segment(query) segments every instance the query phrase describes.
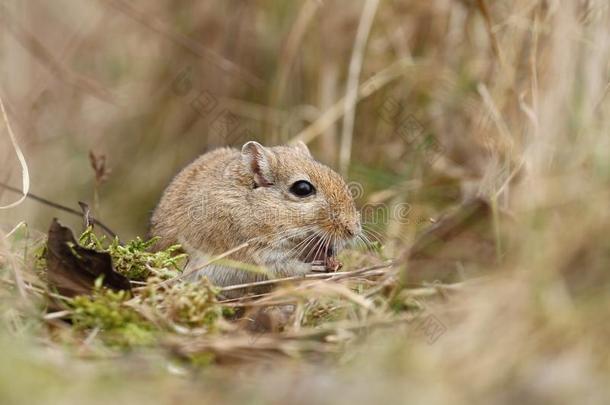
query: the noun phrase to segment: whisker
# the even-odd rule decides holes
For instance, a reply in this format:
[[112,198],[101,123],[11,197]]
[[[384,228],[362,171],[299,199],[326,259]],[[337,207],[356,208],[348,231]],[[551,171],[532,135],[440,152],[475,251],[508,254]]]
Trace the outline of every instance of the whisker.
[[312,234],[308,236],[305,240],[302,241],[296,246],[288,252],[288,257],[294,250],[294,257],[300,257],[304,250],[317,238],[321,231],[317,231]]
[[316,242],[312,246],[308,246],[308,248],[305,253],[307,257],[312,257],[310,258],[314,259],[317,257],[317,252],[319,248],[323,242],[326,236],[323,232],[321,232],[317,235]]
[[360,246],[364,248],[364,250],[368,251],[370,248],[368,244],[361,234],[358,234],[355,239],[355,242],[359,242]]
[[270,241],[268,242],[268,246],[273,247],[277,246],[282,242],[288,239],[294,238],[307,233],[316,228],[316,226],[311,225],[309,226],[297,229],[292,229],[281,232],[277,235]]
[[374,246],[373,244],[367,236],[363,233],[362,232],[359,236],[360,239],[364,242],[366,249],[367,252],[373,252],[374,250]]
[[[367,245],[360,234],[358,234],[354,239],[349,242],[350,245],[354,245],[355,248],[361,248],[368,249],[368,247]],[[356,245],[358,245],[359,246],[355,246]]]
[[330,236],[331,235],[327,234],[323,236],[323,237],[317,245],[317,249],[314,252],[314,258],[318,256],[321,250],[321,249],[329,238]]
[[363,226],[363,232],[368,232],[368,234],[375,237],[377,241],[381,242],[384,239],[384,235],[378,231],[370,227]]
[[367,231],[363,231],[362,236],[372,245],[374,245],[373,241],[374,242],[381,244],[383,243],[382,239],[379,237]]

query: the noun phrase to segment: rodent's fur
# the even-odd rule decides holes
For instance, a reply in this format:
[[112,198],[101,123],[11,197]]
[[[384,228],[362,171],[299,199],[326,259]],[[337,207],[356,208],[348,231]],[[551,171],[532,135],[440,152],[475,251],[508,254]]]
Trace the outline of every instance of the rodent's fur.
[[[339,174],[313,159],[306,145],[265,147],[252,141],[245,144],[241,151],[230,148],[221,148],[202,155],[180,172],[166,189],[151,219],[151,234],[162,238],[156,247],[161,248],[179,242],[191,257],[185,272],[201,266],[212,257],[226,252],[247,242],[248,246],[230,255],[227,260],[209,265],[197,272],[199,276],[206,276],[214,285],[225,286],[252,282],[269,278],[303,275],[311,271],[311,261],[324,250],[333,256],[361,232],[360,217],[347,186]],[[315,195],[303,198],[290,193],[291,185],[300,180],[309,181],[316,189]],[[247,270],[236,261],[257,266],[266,270],[267,274]],[[318,236],[305,240],[316,232]]]

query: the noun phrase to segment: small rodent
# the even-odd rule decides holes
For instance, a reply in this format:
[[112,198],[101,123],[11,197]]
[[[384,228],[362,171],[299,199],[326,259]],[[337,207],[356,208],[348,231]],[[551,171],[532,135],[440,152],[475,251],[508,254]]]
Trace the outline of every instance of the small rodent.
[[[293,146],[265,147],[253,140],[243,145],[242,149],[222,148],[205,153],[181,171],[165,190],[151,220],[151,235],[160,237],[159,249],[179,242],[190,257],[185,273],[203,266],[212,258],[247,243],[246,247],[238,250],[226,258],[197,270],[197,275],[206,277],[216,286],[227,286],[289,276],[304,275],[312,271],[312,262],[329,271],[335,270],[340,266],[336,254],[361,233],[360,216],[347,185],[338,173],[313,159],[305,143],[299,142]],[[266,269],[263,273],[256,269]]]

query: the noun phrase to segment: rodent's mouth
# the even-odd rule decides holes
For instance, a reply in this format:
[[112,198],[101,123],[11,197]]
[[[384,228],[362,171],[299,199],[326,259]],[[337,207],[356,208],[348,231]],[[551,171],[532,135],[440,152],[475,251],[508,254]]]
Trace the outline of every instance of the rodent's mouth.
[[[330,257],[334,257],[336,253],[334,247],[331,243],[326,246],[319,246],[315,248],[310,249],[301,255],[300,260],[307,263],[324,262]],[[314,246],[322,244],[319,239]]]
[[312,248],[309,249],[302,253],[299,259],[306,263],[311,263],[313,271],[325,272],[336,271],[341,267],[341,264],[336,257],[337,252],[334,244],[327,241],[325,243],[321,238],[317,238],[312,244]]

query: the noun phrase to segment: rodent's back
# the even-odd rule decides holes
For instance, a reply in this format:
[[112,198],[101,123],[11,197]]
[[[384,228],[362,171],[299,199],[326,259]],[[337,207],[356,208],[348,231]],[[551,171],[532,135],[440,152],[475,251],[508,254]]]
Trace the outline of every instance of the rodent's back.
[[[164,192],[158,205],[152,214],[150,233],[161,238],[155,247],[160,250],[176,243],[186,244],[200,241],[202,237],[208,237],[213,230],[205,231],[206,224],[213,228],[215,221],[206,221],[206,210],[218,204],[223,204],[224,194],[231,193],[231,189],[238,186],[235,182],[236,176],[226,174],[231,173],[239,160],[239,151],[231,148],[220,148],[202,155],[187,166],[176,175]],[[204,229],[191,226],[194,221],[200,222]]]

